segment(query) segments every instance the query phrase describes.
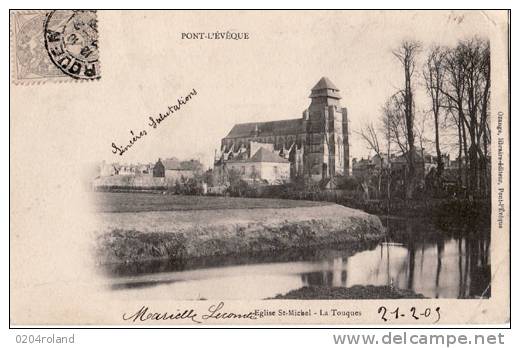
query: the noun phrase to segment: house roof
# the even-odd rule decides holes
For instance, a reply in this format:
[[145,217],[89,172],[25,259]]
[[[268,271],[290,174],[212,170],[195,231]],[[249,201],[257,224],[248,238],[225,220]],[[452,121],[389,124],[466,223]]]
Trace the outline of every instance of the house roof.
[[192,171],[196,171],[200,169],[201,169],[202,164],[197,160],[193,160],[181,161],[174,157],[171,158],[163,160],[158,160],[157,164],[158,163],[161,162],[164,167],[165,170],[171,170]]
[[289,163],[289,161],[270,151],[262,147],[250,158],[251,163],[252,162],[261,162],[280,163]]
[[160,161],[162,162],[165,169],[166,170],[174,170],[181,169],[180,162],[177,158],[173,157],[171,158]]
[[352,167],[357,169],[358,168],[364,167],[372,165],[374,165],[370,159],[363,159],[363,158],[358,161],[352,164]]
[[[423,161],[423,157],[420,151],[421,150],[415,149],[414,154],[414,161],[417,162],[421,162]],[[403,154],[397,157],[392,161],[394,162],[406,162],[407,160],[408,152],[405,154]],[[431,155],[429,154],[425,151],[424,153],[424,157],[426,157]]]
[[180,168],[181,170],[196,171],[200,169],[201,169],[202,164],[197,160],[191,159],[192,160],[181,161],[180,164]]
[[226,137],[227,138],[234,138],[256,136],[284,135],[297,134],[303,132],[303,119],[291,119],[275,121],[265,122],[242,123],[234,125]]

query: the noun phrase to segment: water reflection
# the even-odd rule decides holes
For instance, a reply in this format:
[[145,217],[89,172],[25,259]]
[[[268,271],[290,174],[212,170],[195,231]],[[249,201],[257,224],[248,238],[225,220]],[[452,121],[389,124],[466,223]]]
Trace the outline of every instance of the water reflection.
[[160,272],[146,272],[141,268],[137,273],[127,269],[112,270],[113,288],[134,297],[152,298],[163,297],[177,299],[258,299],[273,297],[309,285],[336,287],[349,287],[355,285],[392,285],[398,288],[409,289],[431,298],[474,298],[490,296],[489,234],[474,231],[462,238],[463,233],[445,233],[428,224],[416,224],[397,220],[388,222],[389,234],[385,242],[375,245],[331,249],[310,250],[247,258],[214,260],[217,264],[208,261],[183,264],[181,268],[163,265]]
[[322,270],[314,272],[306,272],[301,274],[302,286],[316,285],[321,286],[338,286],[349,287],[355,285],[392,285],[399,288],[413,290],[428,297],[439,298],[462,298],[489,297],[490,293],[489,285],[489,267],[485,261],[486,257],[479,253],[477,249],[473,249],[472,241],[468,239],[451,239],[439,241],[435,244],[426,244],[407,246],[389,243],[384,243],[372,250],[364,251],[347,258],[336,258],[324,261]]

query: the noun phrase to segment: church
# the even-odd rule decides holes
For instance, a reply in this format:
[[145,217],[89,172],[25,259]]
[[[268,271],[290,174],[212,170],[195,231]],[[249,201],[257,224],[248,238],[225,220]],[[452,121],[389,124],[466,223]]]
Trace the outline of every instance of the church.
[[[347,109],[341,106],[340,90],[326,77],[322,77],[311,90],[310,97],[311,101],[309,107],[304,110],[301,118],[264,122],[256,122],[236,124],[221,141],[221,148],[215,152],[214,168],[216,173],[223,174],[230,168],[250,167],[257,152],[261,149],[275,154],[277,166],[287,167],[289,172],[287,177],[293,179],[299,177],[311,178],[316,181],[328,181],[337,176],[350,175],[351,171],[349,158],[349,126]],[[273,162],[273,156],[263,156]],[[271,171],[271,181],[276,179]],[[256,161],[256,166],[262,165]]]

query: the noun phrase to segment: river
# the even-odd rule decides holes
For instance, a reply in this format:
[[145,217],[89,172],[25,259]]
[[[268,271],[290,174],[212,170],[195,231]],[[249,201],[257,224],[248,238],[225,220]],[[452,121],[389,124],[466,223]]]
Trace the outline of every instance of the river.
[[194,300],[198,299],[241,300],[266,299],[306,286],[349,287],[356,285],[390,285],[402,289],[409,289],[431,298],[472,298],[489,297],[491,292],[490,285],[489,231],[473,227],[443,231],[428,222],[381,218],[389,231],[388,236],[383,243],[368,245],[342,246],[285,252],[274,255],[265,255],[223,257],[190,261],[181,265],[167,262],[158,262],[136,265],[121,265],[104,269],[111,289],[134,299],[163,299]]

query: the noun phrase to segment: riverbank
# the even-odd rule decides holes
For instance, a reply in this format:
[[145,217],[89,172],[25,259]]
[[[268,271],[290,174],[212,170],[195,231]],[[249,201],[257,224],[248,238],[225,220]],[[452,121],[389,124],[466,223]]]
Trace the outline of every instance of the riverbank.
[[[293,200],[302,200],[310,202],[328,202],[362,210],[371,214],[399,216],[403,218],[431,218],[432,222],[436,218],[451,218],[456,224],[473,223],[477,220],[484,225],[489,225],[491,203],[489,198],[466,198],[462,196],[457,197],[446,195],[438,196],[424,193],[411,199],[405,199],[394,194],[389,202],[386,198],[376,198],[368,199],[354,186],[349,189],[332,189],[306,190],[293,184],[283,184],[285,185],[251,187],[246,193],[244,197],[250,197]],[[452,218],[455,214],[456,219]]]
[[411,290],[401,289],[388,286],[376,286],[368,285],[366,286],[356,285],[348,288],[342,287],[312,286],[306,286],[296,290],[294,290],[282,295],[280,294],[272,299],[324,299],[328,300],[335,299],[407,299],[426,298],[422,294],[418,294]]
[[[169,211],[162,205],[162,211],[137,211],[116,213],[112,212],[100,212],[96,244],[96,252],[100,264],[117,263],[146,262],[152,260],[163,260],[180,261],[192,258],[238,255],[271,252],[331,245],[380,241],[384,236],[385,231],[378,217],[361,211],[329,203],[323,205],[294,201],[293,207],[287,207],[292,201],[284,200],[285,207],[267,208],[269,200],[259,199],[256,205],[261,208],[230,208],[238,205],[234,198],[225,198],[228,203],[226,209],[219,209],[212,205],[212,197],[198,197],[205,202],[206,210],[197,209],[183,210],[172,205],[174,210]],[[146,199],[145,195],[140,198],[133,195],[132,199]],[[176,203],[183,201],[181,195]],[[156,199],[160,200],[162,196],[158,195]]]

